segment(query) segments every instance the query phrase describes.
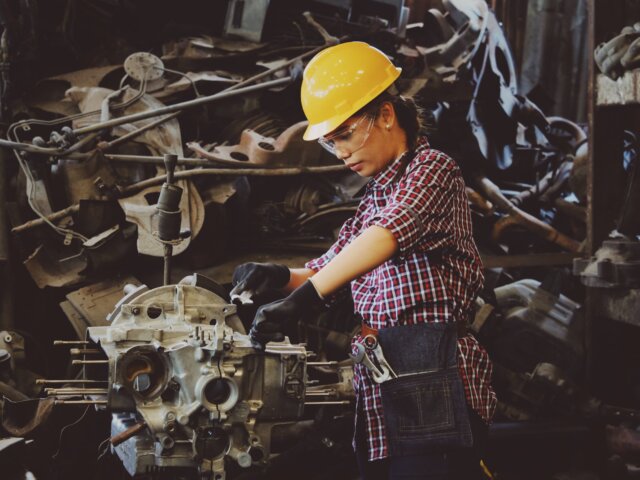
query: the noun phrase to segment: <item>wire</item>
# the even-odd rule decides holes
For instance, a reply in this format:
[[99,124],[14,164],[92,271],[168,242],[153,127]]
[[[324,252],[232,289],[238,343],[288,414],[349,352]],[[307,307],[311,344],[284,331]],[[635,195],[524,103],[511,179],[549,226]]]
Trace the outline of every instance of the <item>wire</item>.
[[[17,150],[13,149],[19,165],[26,177],[28,182],[27,202],[32,210],[42,221],[48,225],[58,234],[65,237],[70,236],[74,238],[79,239],[82,243],[86,243],[90,239],[73,230],[57,226],[50,221],[34,203],[34,196],[36,188],[36,181],[27,162]],[[16,122],[10,125],[7,132],[7,138],[18,143],[22,143],[17,132],[17,128],[35,124],[49,126],[65,123],[92,115],[100,114],[101,110],[90,111],[50,121],[44,121],[32,119],[25,121]],[[140,99],[146,93],[147,83],[146,75],[141,82],[139,92],[129,100],[113,106],[112,109],[116,109],[125,108]],[[93,139],[97,137],[98,133],[87,135],[87,136],[66,150],[58,152],[51,152],[52,155],[64,156],[65,153],[73,152]],[[128,76],[129,75],[125,75],[121,81],[121,86]]]
[[96,463],[98,463],[110,450],[109,443],[110,437],[108,437],[100,443],[97,450],[98,450],[98,455],[96,459]]
[[183,77],[187,79],[191,84],[195,94],[197,98],[202,97],[202,96],[198,90],[195,81],[186,74],[182,72],[175,70],[169,69],[165,67],[159,67],[155,66],[154,69],[163,71],[182,76]]
[[56,452],[52,457],[52,459],[57,460],[57,458],[61,451],[62,445],[62,437],[65,431],[75,425],[79,423],[86,415],[90,407],[91,406],[87,406],[84,411],[82,415],[75,421],[72,423],[67,425],[61,429],[59,436],[58,448]]

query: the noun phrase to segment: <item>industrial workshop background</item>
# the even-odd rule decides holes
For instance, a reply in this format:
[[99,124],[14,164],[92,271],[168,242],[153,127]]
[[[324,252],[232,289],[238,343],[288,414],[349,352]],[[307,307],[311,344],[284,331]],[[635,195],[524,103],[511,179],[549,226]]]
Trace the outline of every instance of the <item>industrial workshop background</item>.
[[77,0],[0,0],[0,479],[86,479],[163,478],[356,480],[358,475],[351,448],[353,393],[349,341],[359,325],[349,297],[338,299],[326,313],[291,326],[287,342],[258,353],[246,335],[257,306],[232,303],[229,294],[233,268],[246,261],[271,261],[297,267],[330,247],[341,224],[354,213],[366,182],[313,142],[301,141],[305,125],[299,99],[301,71],[314,53],[336,42],[363,40],[382,50],[403,73],[396,86],[423,106],[430,144],[452,156],[462,168],[486,281],[470,328],[490,353],[499,403],[485,462],[499,480],[583,480],[640,478],[640,175],[638,167],[640,116],[640,0]]

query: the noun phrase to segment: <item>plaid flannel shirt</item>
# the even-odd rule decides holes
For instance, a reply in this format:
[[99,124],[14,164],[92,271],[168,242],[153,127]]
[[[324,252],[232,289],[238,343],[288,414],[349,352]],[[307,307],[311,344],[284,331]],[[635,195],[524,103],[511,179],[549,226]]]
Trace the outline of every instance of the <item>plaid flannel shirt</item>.
[[[367,184],[365,193],[354,216],[345,222],[334,245],[322,256],[309,262],[304,266],[317,272],[330,262],[342,249],[367,228],[375,225],[390,230],[399,244],[399,252],[393,258],[351,282],[351,290],[355,310],[370,327],[379,329],[401,324],[413,324],[423,322],[452,322],[467,318],[474,300],[483,285],[482,265],[472,235],[472,228],[464,182],[457,164],[444,153],[429,148],[426,138],[421,139],[404,173],[400,174],[400,161],[395,161],[380,172]],[[489,424],[497,402],[491,383],[492,366],[486,352],[472,335],[458,339],[458,365],[469,405]],[[358,405],[366,419],[369,461],[388,457],[380,389],[364,366],[358,363],[355,367],[354,386]]]

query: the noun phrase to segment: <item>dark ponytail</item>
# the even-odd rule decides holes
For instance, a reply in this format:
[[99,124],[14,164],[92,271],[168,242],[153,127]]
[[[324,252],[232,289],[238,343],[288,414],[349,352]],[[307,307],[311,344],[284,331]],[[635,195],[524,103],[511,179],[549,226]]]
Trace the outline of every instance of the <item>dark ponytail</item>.
[[357,114],[377,114],[381,105],[385,102],[389,102],[393,105],[398,122],[400,126],[406,133],[408,150],[414,150],[418,139],[424,130],[423,114],[424,112],[422,108],[416,104],[413,98],[399,95],[395,95],[385,91],[360,110]]

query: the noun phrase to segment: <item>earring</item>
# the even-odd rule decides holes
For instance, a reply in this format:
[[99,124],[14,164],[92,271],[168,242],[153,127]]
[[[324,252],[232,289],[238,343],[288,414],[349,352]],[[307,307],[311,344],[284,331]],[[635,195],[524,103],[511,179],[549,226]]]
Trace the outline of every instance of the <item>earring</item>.
[[388,124],[386,124],[386,129],[388,132],[391,128],[392,127]]

